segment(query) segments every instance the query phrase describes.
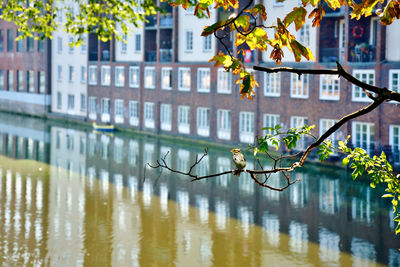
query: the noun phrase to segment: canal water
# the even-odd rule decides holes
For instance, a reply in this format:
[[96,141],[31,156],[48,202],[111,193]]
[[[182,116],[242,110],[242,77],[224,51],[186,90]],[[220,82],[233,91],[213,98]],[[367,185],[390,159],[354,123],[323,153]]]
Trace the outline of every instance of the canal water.
[[[388,201],[377,196],[383,191],[371,189],[366,181],[352,181],[345,169],[309,164],[296,173],[294,177],[303,179],[282,193],[259,188],[243,173],[239,178],[229,175],[197,182],[170,172],[144,168],[145,162],[153,162],[169,150],[168,163],[177,170],[187,170],[194,158],[202,152],[205,145],[146,136],[141,134],[129,135],[117,132],[113,135],[97,134],[88,129],[30,118],[0,113],[0,262],[6,266],[241,266],[400,266],[400,237],[394,234],[393,216]],[[209,154],[196,170],[199,175],[233,169],[230,149],[209,145]],[[283,177],[276,175],[270,178],[271,185],[280,186]],[[249,168],[252,168],[251,155],[247,155]]]

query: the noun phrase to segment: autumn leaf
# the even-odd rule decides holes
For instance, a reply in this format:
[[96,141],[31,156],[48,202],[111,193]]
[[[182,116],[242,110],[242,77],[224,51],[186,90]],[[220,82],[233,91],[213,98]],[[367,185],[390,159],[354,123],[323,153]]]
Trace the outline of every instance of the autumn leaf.
[[293,10],[293,11],[286,15],[283,22],[285,26],[286,27],[288,27],[293,21],[295,24],[296,31],[298,31],[304,25],[305,21],[305,17],[307,13],[306,9],[303,7],[295,7]]
[[392,24],[395,18],[400,19],[400,2],[392,0],[386,5],[386,6],[382,14],[380,14],[380,22],[384,25],[388,25]]

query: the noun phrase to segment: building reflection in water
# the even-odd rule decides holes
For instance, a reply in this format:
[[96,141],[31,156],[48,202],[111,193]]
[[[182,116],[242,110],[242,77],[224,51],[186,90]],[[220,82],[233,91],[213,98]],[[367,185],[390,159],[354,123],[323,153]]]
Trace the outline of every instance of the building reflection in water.
[[[4,158],[0,163],[0,231],[0,256],[5,265],[39,265],[62,266],[87,265],[140,266],[173,264],[178,265],[226,266],[243,265],[249,266],[273,264],[276,260],[281,265],[292,265],[296,263],[330,266],[365,266],[376,261],[395,266],[400,263],[400,254],[396,249],[400,241],[394,234],[393,218],[383,200],[376,197],[367,184],[348,181],[339,177],[347,174],[332,170],[319,173],[311,166],[294,175],[302,180],[283,193],[258,188],[246,173],[239,176],[225,175],[194,184],[188,178],[165,171],[158,180],[159,171],[147,167],[145,180],[143,179],[145,162],[152,162],[169,152],[166,162],[178,170],[187,171],[194,157],[202,155],[202,150],[159,140],[152,140],[140,137],[130,139],[119,135],[115,137],[37,123],[21,123],[8,128],[4,127],[0,135],[0,150],[3,155],[17,159],[31,159],[44,162],[20,161]],[[209,154],[196,169],[198,175],[228,170],[233,167],[230,153],[211,149]],[[268,184],[275,187],[284,186],[284,180],[280,174],[270,175]],[[254,168],[253,162],[248,162],[248,168]],[[33,129],[25,129],[24,125],[31,125]],[[264,169],[271,165],[265,163]]]

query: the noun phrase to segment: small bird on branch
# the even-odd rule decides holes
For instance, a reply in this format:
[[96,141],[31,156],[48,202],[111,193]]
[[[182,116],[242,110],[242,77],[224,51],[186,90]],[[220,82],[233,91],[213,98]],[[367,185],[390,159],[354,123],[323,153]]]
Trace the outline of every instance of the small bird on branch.
[[246,164],[246,161],[243,154],[241,153],[240,149],[236,148],[235,148],[230,151],[233,153],[233,160],[237,168],[233,173],[236,176],[240,176],[241,170],[245,168]]

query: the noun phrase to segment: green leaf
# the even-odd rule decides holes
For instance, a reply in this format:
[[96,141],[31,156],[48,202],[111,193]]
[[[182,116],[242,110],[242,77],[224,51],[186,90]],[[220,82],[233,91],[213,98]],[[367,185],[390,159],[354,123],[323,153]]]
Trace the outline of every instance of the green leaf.
[[347,157],[345,157],[344,159],[343,157],[342,164],[344,166],[348,165],[348,164],[350,161],[351,160]]
[[395,197],[391,194],[386,194],[382,195],[382,199],[383,198],[393,197],[391,198]]
[[286,27],[287,27],[293,22],[295,23],[296,31],[298,31],[303,26],[305,22],[305,18],[307,13],[307,10],[303,7],[295,7],[293,10],[293,11],[286,15],[283,22],[285,26]]

